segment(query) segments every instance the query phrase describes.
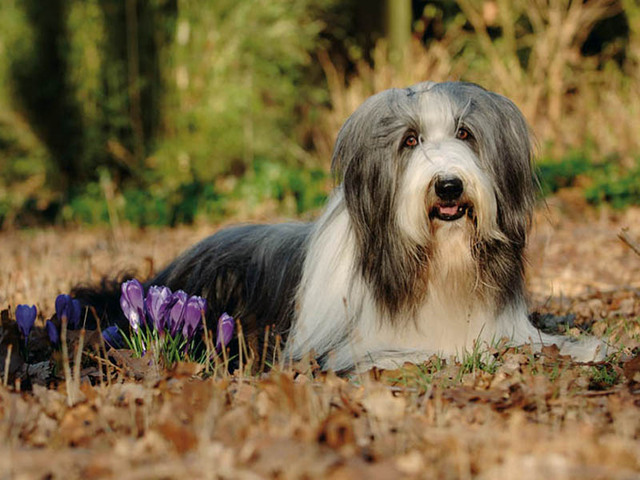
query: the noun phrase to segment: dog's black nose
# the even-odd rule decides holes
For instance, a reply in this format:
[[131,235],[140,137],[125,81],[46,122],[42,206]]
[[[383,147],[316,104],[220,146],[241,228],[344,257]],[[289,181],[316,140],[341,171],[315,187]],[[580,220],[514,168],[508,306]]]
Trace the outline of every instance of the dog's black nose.
[[451,201],[456,200],[462,195],[463,191],[463,184],[461,179],[457,177],[446,177],[442,178],[437,178],[435,185],[435,192],[438,197],[443,200],[447,201]]

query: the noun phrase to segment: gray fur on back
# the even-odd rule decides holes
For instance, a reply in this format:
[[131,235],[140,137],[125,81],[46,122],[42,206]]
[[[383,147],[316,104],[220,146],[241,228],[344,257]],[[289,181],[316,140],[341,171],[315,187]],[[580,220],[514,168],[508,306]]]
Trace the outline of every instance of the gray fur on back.
[[242,321],[244,334],[248,336],[262,335],[266,326],[270,325],[270,333],[285,336],[289,330],[293,315],[293,300],[301,275],[311,224],[297,223],[287,223],[275,225],[247,225],[224,229],[200,242],[183,254],[147,284],[165,285],[174,290],[181,289],[190,294],[202,295],[208,300],[210,311],[209,317],[213,319],[226,312]]

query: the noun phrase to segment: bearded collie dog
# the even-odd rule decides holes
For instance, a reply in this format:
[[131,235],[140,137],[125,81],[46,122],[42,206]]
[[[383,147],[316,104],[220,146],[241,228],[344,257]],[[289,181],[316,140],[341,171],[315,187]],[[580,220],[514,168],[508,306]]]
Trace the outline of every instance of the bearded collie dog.
[[195,245],[145,285],[165,285],[207,298],[211,320],[226,311],[242,322],[244,335],[259,345],[266,329],[283,339],[283,358],[297,360],[311,353],[323,368],[344,371],[374,367],[393,368],[407,362],[421,362],[435,354],[447,357],[473,350],[475,343],[486,344],[507,337],[513,345],[532,344],[535,350],[553,343],[580,362],[603,358],[605,344],[594,338],[581,341],[540,332],[529,322],[525,291],[523,255],[535,201],[536,187],[529,127],[519,110],[509,99],[470,83],[454,82],[441,83],[425,82],[403,89],[390,89],[370,97],[347,120],[338,135],[331,165],[337,184],[317,222],[240,226],[224,229]]

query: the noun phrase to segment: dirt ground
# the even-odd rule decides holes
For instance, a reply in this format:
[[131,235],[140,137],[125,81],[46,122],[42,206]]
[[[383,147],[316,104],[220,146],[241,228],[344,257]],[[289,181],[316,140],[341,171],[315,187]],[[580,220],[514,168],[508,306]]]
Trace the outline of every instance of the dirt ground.
[[[100,478],[137,479],[176,478],[218,479],[298,478],[585,479],[640,479],[640,305],[640,257],[616,237],[623,227],[633,239],[640,240],[640,208],[619,212],[589,210],[569,199],[556,198],[539,210],[530,242],[528,279],[533,310],[571,316],[573,335],[586,328],[596,335],[607,335],[617,353],[605,364],[574,364],[551,348],[536,356],[526,348],[496,348],[488,357],[460,363],[435,359],[423,365],[344,378],[312,370],[306,363],[260,375],[204,375],[195,364],[182,364],[172,371],[152,371],[141,380],[117,362],[101,372],[88,350],[81,371],[68,383],[60,372],[28,389],[12,382],[0,386],[0,480]],[[0,233],[0,310],[21,303],[36,304],[43,320],[53,315],[55,297],[80,281],[89,282],[133,268],[144,278],[188,246],[214,231],[210,226],[172,229],[29,230]],[[0,342],[9,335],[8,319],[3,319]]]

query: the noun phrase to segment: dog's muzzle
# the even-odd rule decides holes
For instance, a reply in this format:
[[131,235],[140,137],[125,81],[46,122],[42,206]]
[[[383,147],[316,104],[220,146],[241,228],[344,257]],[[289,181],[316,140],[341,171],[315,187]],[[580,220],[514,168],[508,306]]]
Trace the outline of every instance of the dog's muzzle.
[[437,177],[434,187],[435,193],[438,199],[437,203],[432,207],[429,213],[430,217],[439,219],[445,221],[454,221],[464,216],[471,207],[462,201],[464,190],[464,186],[463,182],[460,178],[453,176]]

